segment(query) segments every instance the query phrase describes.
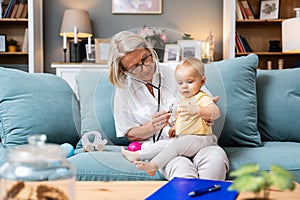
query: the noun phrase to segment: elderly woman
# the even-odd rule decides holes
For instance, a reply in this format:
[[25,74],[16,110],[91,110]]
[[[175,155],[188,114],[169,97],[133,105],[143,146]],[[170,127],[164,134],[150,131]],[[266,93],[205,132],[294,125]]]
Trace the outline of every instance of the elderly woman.
[[[176,103],[177,88],[174,69],[167,67],[159,67],[158,59],[156,53],[149,45],[144,38],[134,33],[125,31],[116,34],[111,40],[111,47],[108,60],[109,70],[109,79],[116,88],[114,100],[114,117],[116,129],[116,133],[118,137],[126,136],[129,140],[143,143],[142,148],[146,147],[148,143],[169,139],[169,133],[170,127],[168,122],[171,114],[168,112],[170,106]],[[210,146],[202,149],[192,158],[180,156],[175,157],[163,168],[159,170],[165,178],[169,180],[175,177],[197,177],[205,179],[211,179],[224,180],[228,169],[228,160],[223,149],[218,146]]]

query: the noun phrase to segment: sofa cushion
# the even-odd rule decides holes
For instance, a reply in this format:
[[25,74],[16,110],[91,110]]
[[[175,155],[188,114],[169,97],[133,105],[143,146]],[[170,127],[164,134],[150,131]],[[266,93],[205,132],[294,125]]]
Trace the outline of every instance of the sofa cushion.
[[[295,159],[300,157],[300,143],[292,142],[275,142],[263,142],[261,147],[254,148],[244,147],[224,147],[224,149],[227,154],[229,160],[230,166],[230,170],[232,171],[237,169],[243,165],[250,163],[257,163],[260,165],[260,169],[269,171],[272,164],[273,165],[279,165],[291,172],[296,176],[296,181],[300,182],[300,159]],[[227,178],[231,179],[230,177]]]
[[123,157],[120,151],[121,146],[107,145],[104,151],[91,152],[87,152],[79,153],[67,159],[74,166],[76,166],[76,176],[77,180],[84,181],[118,181],[128,180],[132,181],[141,180],[166,180],[161,174],[157,172],[155,176],[150,176],[144,171],[138,170],[133,163],[130,162]]
[[[220,132],[219,139],[219,144],[222,146],[248,146],[250,147],[261,146],[261,139],[257,127],[257,115],[256,82],[256,70],[258,63],[258,56],[254,54],[249,54],[251,55],[221,61],[206,65],[206,74],[207,80],[206,85],[213,95],[221,96],[218,104],[221,110],[222,117],[217,120],[213,130],[216,132]],[[217,127],[217,131],[215,127]]]
[[75,146],[79,139],[79,135],[77,131],[81,127],[76,127],[80,119],[79,104],[72,90],[66,81],[52,74],[31,74],[18,70],[12,69],[0,68],[0,133],[2,141],[4,147],[8,147],[16,145],[26,144],[28,136],[31,134],[43,134],[47,135],[47,142],[60,144],[66,142]]
[[[113,109],[114,86],[110,83],[108,79],[107,70],[103,69],[93,71],[83,70],[83,69],[76,75],[76,82],[78,86],[78,95],[80,100],[81,124],[81,134],[92,131],[97,131],[101,133],[103,138],[109,141],[109,144],[121,145],[125,145],[129,144],[129,140],[125,137],[117,138],[115,132],[114,120],[112,107]],[[81,146],[80,142],[77,148],[80,148]]]
[[5,154],[6,156],[5,152],[6,154],[5,149],[3,146],[2,142],[0,142],[0,166],[2,166],[6,161],[6,157]]
[[294,69],[276,70],[258,70],[257,79],[257,87],[258,109],[258,127],[262,137],[262,140],[267,141],[295,141],[300,142],[300,72],[299,68]]

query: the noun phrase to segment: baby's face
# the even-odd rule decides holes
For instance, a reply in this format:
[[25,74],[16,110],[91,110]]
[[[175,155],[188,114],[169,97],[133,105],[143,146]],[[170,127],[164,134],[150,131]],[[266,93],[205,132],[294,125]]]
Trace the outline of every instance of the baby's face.
[[205,80],[195,68],[191,67],[185,67],[176,70],[176,77],[178,89],[181,95],[182,95],[187,98],[191,97],[198,93],[203,85],[204,85]]

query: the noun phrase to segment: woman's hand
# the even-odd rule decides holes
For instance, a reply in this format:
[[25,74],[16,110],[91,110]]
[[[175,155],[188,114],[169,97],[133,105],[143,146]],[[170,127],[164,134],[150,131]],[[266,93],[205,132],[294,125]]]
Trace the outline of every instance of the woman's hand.
[[172,114],[166,111],[161,111],[159,112],[158,112],[152,115],[152,120],[151,122],[154,129],[154,133],[160,130],[165,127],[168,123],[168,121],[171,115]]
[[126,135],[127,138],[132,141],[142,141],[147,139],[150,137],[151,137],[157,132],[165,127],[168,123],[168,119],[170,118],[171,114],[165,111],[161,111],[154,114],[153,113],[152,119],[151,121],[143,125],[135,127],[129,130]]

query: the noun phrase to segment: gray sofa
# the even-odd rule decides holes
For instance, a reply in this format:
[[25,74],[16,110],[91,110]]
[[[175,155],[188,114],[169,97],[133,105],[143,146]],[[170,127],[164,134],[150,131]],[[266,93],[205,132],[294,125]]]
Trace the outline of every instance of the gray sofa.
[[[143,172],[136,169],[133,164],[123,158],[120,152],[120,147],[128,145],[129,141],[125,138],[116,138],[112,110],[112,102],[114,87],[107,81],[107,74],[106,70],[94,72],[82,70],[77,75],[78,92],[77,97],[63,79],[51,74],[30,74],[12,69],[0,68],[0,133],[1,137],[0,152],[0,166],[5,162],[5,149],[18,145],[25,144],[29,134],[42,133],[46,134],[50,143],[69,143],[76,147],[76,154],[67,159],[76,167],[77,180],[102,180],[106,181],[113,180],[164,180],[163,176],[158,173],[152,177]],[[294,173],[298,182],[300,181],[300,69],[272,70],[257,70],[258,58],[254,53],[250,55],[233,59],[220,61],[206,65],[207,87],[215,95],[221,96],[218,104],[221,109],[222,117],[216,121],[213,127],[215,133],[219,138],[219,143],[225,150],[230,161],[230,170],[234,170],[246,163],[259,163],[262,170],[269,170],[271,164],[277,164]],[[102,137],[109,141],[102,152],[83,152],[80,138],[83,133],[96,130],[102,133]]]

